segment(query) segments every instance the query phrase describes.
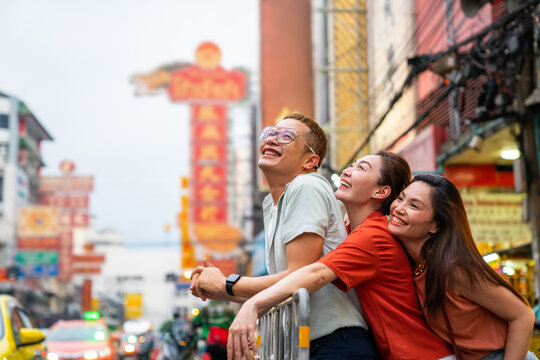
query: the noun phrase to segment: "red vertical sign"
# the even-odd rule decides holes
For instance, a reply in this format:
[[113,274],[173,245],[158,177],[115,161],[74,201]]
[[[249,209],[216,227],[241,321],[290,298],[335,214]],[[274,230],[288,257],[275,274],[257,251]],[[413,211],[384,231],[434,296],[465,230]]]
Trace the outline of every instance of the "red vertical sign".
[[[171,74],[168,92],[171,101],[191,101],[191,178],[190,199],[191,219],[196,239],[211,251],[227,252],[233,250],[243,236],[238,230],[228,224],[227,203],[227,171],[228,153],[227,102],[238,101],[246,97],[248,84],[246,74],[239,70],[225,70],[220,66],[221,52],[218,46],[210,42],[206,42],[199,45],[196,51],[196,64],[176,71]],[[182,238],[189,238],[188,233]]]
[[209,224],[219,222],[227,222],[227,130],[226,107],[222,105],[192,105],[191,112],[192,169],[191,173],[200,175],[192,177],[191,198],[193,213],[193,222]]

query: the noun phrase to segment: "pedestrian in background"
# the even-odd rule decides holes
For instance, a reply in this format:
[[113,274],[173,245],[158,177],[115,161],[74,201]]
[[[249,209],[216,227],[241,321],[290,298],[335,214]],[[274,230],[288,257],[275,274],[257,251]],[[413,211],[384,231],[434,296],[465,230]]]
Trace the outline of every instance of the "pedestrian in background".
[[[387,152],[380,152],[375,155],[364,156],[342,172],[341,183],[335,195],[346,207],[352,231],[343,243],[316,263],[304,267],[289,275],[273,286],[261,292],[244,303],[229,330],[228,359],[250,359],[250,347],[256,351],[254,332],[257,318],[300,288],[305,288],[311,293],[331,282],[344,291],[354,288],[362,304],[365,317],[373,333],[380,358],[392,360],[420,360],[453,359],[452,352],[448,344],[430,330],[424,320],[415,291],[410,264],[405,251],[399,241],[388,231],[388,216],[391,203],[410,181],[411,172],[407,162],[397,155]],[[327,301],[327,308],[335,309],[335,305]]]
[[457,189],[450,181],[439,175],[418,175],[392,204],[389,230],[402,241],[409,255],[414,271],[414,280],[418,296],[428,324],[441,337],[452,344],[457,357],[463,360],[483,359],[487,360],[506,359],[536,359],[535,355],[527,352],[531,337],[535,317],[526,301],[485,262],[478,250],[472,236],[463,202]]
[[[226,299],[234,301],[243,301],[274,284],[291,272],[316,261],[339,245],[347,236],[341,209],[334,196],[331,184],[316,172],[326,154],[328,141],[326,134],[315,121],[299,113],[294,113],[287,116],[275,126],[266,127],[261,133],[258,165],[267,180],[270,192],[263,203],[265,234],[265,254],[267,269],[271,275],[260,277],[241,277],[234,275],[226,279],[216,267],[199,267],[194,272],[191,288],[194,294],[203,297]],[[371,334],[368,330],[355,294],[342,292],[330,283],[311,296],[310,329],[310,359],[376,359],[377,357]]]
[[199,314],[193,319],[194,326],[200,329],[200,338],[205,341],[205,348],[201,349],[202,359],[223,360],[227,360],[226,348],[228,333],[228,329],[234,318],[235,314],[233,308],[225,301],[210,301],[207,305],[202,308]]

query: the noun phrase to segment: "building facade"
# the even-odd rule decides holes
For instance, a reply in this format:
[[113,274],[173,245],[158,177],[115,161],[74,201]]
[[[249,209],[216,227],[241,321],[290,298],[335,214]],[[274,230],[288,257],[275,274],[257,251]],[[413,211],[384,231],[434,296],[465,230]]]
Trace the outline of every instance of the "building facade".
[[0,264],[13,265],[17,246],[17,220],[18,210],[20,206],[31,204],[37,204],[38,192],[38,178],[40,169],[44,164],[41,157],[40,148],[41,141],[49,141],[53,139],[36,117],[22,101],[8,94],[0,93]]

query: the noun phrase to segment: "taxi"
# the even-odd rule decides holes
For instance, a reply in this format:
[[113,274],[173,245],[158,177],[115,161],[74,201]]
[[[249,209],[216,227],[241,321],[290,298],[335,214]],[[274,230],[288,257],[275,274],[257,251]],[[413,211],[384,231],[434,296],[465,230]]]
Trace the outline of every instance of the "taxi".
[[33,326],[28,315],[16,299],[8,295],[0,295],[0,358],[14,360],[43,359],[47,356],[44,343],[45,335]]
[[53,324],[50,328],[47,336],[48,360],[116,360],[117,356],[116,347],[108,330],[106,322],[102,319],[97,320],[60,320]]

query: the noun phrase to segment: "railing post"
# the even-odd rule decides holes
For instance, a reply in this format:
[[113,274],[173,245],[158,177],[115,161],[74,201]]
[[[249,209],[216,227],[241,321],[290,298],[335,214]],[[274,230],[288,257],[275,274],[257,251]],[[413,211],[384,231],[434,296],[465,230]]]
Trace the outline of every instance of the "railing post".
[[309,316],[310,315],[309,300],[309,294],[307,290],[302,288],[295,292],[292,297],[275,306],[258,320],[257,329],[257,345],[259,349],[257,359],[266,360],[309,360],[310,333]]

